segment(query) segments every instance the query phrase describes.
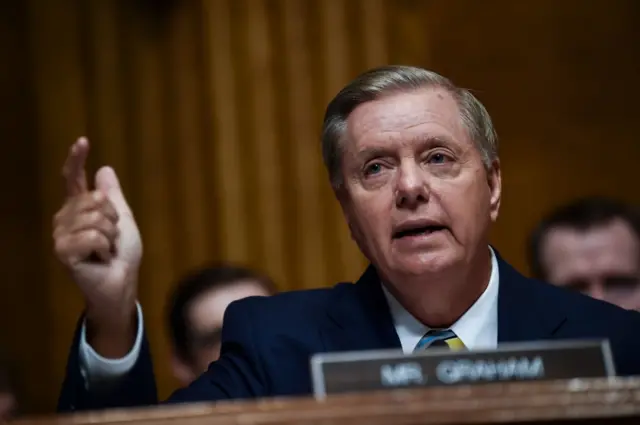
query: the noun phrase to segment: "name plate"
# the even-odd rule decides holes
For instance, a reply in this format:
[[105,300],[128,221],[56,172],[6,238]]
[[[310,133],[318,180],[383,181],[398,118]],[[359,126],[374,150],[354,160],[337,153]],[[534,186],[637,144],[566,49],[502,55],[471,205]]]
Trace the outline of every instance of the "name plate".
[[314,394],[318,399],[331,394],[403,388],[476,384],[496,382],[549,380],[616,376],[609,340],[598,341],[542,341],[538,342],[502,344],[494,350],[452,352],[447,348],[433,348],[417,353],[406,355],[398,350],[384,350],[317,354],[311,357],[311,369]]

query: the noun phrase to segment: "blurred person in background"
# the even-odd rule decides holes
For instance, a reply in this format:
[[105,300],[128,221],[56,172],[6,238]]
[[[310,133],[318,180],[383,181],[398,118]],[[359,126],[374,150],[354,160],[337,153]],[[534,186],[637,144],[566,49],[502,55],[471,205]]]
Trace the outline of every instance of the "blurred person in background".
[[248,268],[221,264],[195,270],[180,280],[167,305],[167,317],[172,347],[172,373],[185,387],[206,370],[211,362],[217,360],[220,354],[220,340],[224,314],[229,304],[237,300],[254,296],[269,296],[275,292],[275,287],[271,280]]
[[17,412],[17,402],[13,386],[11,384],[11,380],[8,375],[7,369],[0,369],[0,422],[6,421],[14,417]]
[[538,279],[582,292],[595,298],[607,301],[627,309],[640,309],[640,213],[634,208],[621,202],[605,198],[593,197],[578,200],[553,211],[539,224],[530,237],[529,246],[529,260],[533,276]]

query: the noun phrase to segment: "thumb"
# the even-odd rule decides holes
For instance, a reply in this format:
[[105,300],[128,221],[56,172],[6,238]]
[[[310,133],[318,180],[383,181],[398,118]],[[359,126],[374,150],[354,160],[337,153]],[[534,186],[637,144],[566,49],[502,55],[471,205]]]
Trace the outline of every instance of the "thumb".
[[98,191],[105,193],[112,203],[119,214],[125,213],[126,214],[131,214],[131,211],[122,191],[118,178],[112,167],[102,167],[97,172],[95,178],[95,186]]

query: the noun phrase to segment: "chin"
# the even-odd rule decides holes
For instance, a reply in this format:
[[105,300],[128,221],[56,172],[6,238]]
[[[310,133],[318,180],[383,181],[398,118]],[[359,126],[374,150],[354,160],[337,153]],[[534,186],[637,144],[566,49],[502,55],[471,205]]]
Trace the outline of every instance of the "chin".
[[424,253],[409,255],[405,255],[397,260],[393,268],[395,272],[407,276],[413,276],[417,277],[422,276],[436,275],[448,272],[460,262],[460,258],[452,252],[435,252],[431,253]]

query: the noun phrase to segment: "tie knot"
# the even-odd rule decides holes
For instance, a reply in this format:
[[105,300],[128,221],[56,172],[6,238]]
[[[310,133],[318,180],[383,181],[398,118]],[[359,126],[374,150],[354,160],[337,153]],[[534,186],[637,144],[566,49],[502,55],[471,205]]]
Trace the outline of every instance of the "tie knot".
[[420,351],[432,347],[447,347],[453,350],[457,350],[465,347],[453,331],[446,329],[444,330],[430,330],[423,336],[416,346],[415,351]]

